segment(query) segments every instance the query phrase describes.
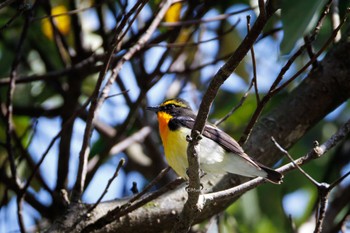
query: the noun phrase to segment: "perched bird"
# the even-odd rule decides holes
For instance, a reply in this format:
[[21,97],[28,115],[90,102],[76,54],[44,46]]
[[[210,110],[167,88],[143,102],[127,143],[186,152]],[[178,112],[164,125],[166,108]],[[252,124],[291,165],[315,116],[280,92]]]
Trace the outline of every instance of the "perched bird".
[[[202,138],[199,142],[199,161],[201,170],[205,173],[214,175],[217,174],[232,173],[248,177],[262,177],[273,183],[278,184],[282,182],[283,175],[280,173],[252,160],[243,150],[239,144],[231,137],[223,131],[207,122],[204,128]],[[146,109],[157,113],[160,134],[164,149],[167,162],[179,176],[188,179],[186,172],[188,167],[187,152],[187,147],[188,143],[186,139],[187,135],[190,135],[196,119],[196,115],[186,101],[180,98],[176,98],[165,101],[158,106],[152,107]]]

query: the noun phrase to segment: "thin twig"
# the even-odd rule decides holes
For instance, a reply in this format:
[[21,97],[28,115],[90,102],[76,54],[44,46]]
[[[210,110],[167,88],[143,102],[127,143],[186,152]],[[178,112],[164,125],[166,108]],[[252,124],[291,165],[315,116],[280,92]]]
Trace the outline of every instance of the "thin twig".
[[289,219],[290,226],[292,233],[297,233],[298,232],[296,228],[296,226],[291,214],[288,215],[288,221]]
[[196,147],[200,139],[199,135],[201,135],[207,120],[212,103],[220,87],[236,68],[241,61],[246,55],[264,27],[268,19],[271,17],[275,10],[269,1],[266,6],[266,14],[264,17],[259,15],[251,31],[247,35],[231,57],[228,60],[218,71],[210,83],[208,88],[203,97],[195,123],[191,133],[191,139],[188,145],[187,153],[189,165],[189,186],[188,199],[185,205],[179,221],[173,229],[173,231],[182,232],[187,232],[190,228],[196,215],[201,208],[203,203],[199,200],[199,194],[198,190],[200,187],[198,172],[199,168]]
[[11,4],[15,1],[17,0],[8,0],[2,3],[0,3],[0,9],[6,7],[6,6]]
[[128,131],[128,126],[131,125],[130,123],[132,119],[135,119],[132,117],[138,109],[140,102],[144,100],[144,96],[145,94],[142,90],[138,98],[134,103],[133,105],[129,105],[129,113],[122,125],[118,127],[118,129],[115,134],[113,134],[111,139],[108,142],[104,150],[100,153],[98,157],[96,156],[95,155],[93,160],[89,161],[88,168],[88,172],[86,180],[86,185],[90,183],[96,172],[100,166],[105,161],[104,159],[112,153],[110,153],[113,147],[123,149],[124,146],[128,144],[124,142],[132,142],[131,138],[130,137],[136,139],[140,136],[142,137],[143,133],[148,130],[144,128],[139,131],[136,133],[135,137],[131,136],[124,141],[119,141],[121,136],[123,133]]
[[0,27],[0,32],[9,27],[12,22],[19,17],[26,11],[30,9],[30,4],[25,4],[23,3],[17,10],[16,12],[4,25]]
[[229,54],[222,56],[215,59],[206,63],[196,66],[183,69],[184,70],[176,70],[173,68],[168,69],[164,72],[158,72],[159,76],[161,76],[165,74],[185,74],[197,71],[202,69],[208,66],[217,64],[217,63],[227,59],[232,56],[232,54]]
[[[22,145],[22,141],[16,133],[14,130],[12,133],[12,136],[16,144],[16,148],[19,149],[20,152],[19,152],[26,161],[26,162],[28,165],[28,169],[29,169],[33,170],[35,167],[35,163],[34,161],[28,152],[28,148],[26,148]],[[52,197],[53,198],[55,198],[52,191],[40,173],[36,173],[36,179],[42,184],[42,188],[49,193]],[[28,131],[29,129],[29,128],[33,129],[34,133],[33,131],[28,137],[27,147],[31,144],[31,141],[35,135],[36,123],[35,121],[34,125],[28,126]],[[24,133],[23,136],[25,135]]]
[[219,125],[230,117],[237,109],[241,107],[248,96],[250,91],[253,86],[253,84],[254,80],[252,80],[247,90],[242,97],[237,105],[232,108],[229,113],[228,113],[223,117],[215,122],[214,125],[218,126]]
[[107,96],[105,99],[107,100],[107,99],[122,95],[123,95],[128,92],[129,92],[129,88],[128,90],[125,90],[120,93],[115,94]]
[[54,145],[57,139],[59,139],[63,131],[66,127],[69,124],[79,115],[83,112],[90,102],[91,99],[90,98],[86,100],[86,101],[81,107],[81,108],[76,111],[64,124],[61,128],[61,129],[53,138],[39,160],[36,165],[23,188],[25,190],[29,187],[31,182],[35,176],[36,173],[39,169],[41,165],[45,159],[47,155],[51,149]]
[[[325,216],[325,211],[326,205],[328,201],[328,195],[330,190],[329,188],[329,184],[325,183],[319,183],[308,174],[296,163],[294,161],[290,154],[281,146],[278,143],[272,136],[271,139],[275,145],[282,153],[286,155],[296,168],[317,188],[318,192],[318,209],[316,212],[316,220],[317,220],[314,233],[319,233],[322,225],[323,220]],[[316,146],[319,144],[315,142]]]
[[350,171],[346,173],[341,177],[339,178],[331,184],[329,188],[332,189],[339,184],[347,177],[350,175]]
[[101,6],[103,4],[93,4],[95,5],[91,5],[91,6],[78,9],[72,10],[62,13],[52,15],[48,15],[37,17],[32,19],[32,21],[38,21],[49,18],[58,18],[56,17],[71,15],[80,13],[91,9],[94,8]]
[[[105,75],[110,65],[113,53],[120,47],[120,43],[122,39],[119,35],[121,34],[123,29],[127,22],[129,17],[140,8],[142,9],[145,5],[145,1],[141,1],[136,3],[132,9],[128,13],[120,23],[116,31],[115,36],[115,40],[113,45],[109,51],[100,74],[93,93],[92,95],[92,99],[86,123],[84,134],[83,141],[79,155],[79,162],[77,179],[74,188],[73,187],[72,200],[74,202],[78,202],[80,199],[84,189],[87,170],[87,166],[89,151],[89,146],[90,136],[92,132],[93,121],[100,105],[101,100],[98,100],[100,91],[103,81]],[[105,93],[104,99],[107,95]]]
[[[25,201],[40,213],[44,217],[50,218],[50,209],[38,200],[37,197],[27,190],[25,192],[26,192],[24,196]],[[0,170],[0,183],[5,184],[8,190],[12,190],[17,196],[19,195],[23,195],[20,193],[25,191],[19,187],[18,186],[13,180],[13,179],[6,174],[3,168],[1,169]]]
[[12,104],[13,102],[13,96],[15,88],[16,70],[17,65],[17,61],[15,61],[12,70],[10,77],[10,84],[8,89],[7,96],[6,108],[7,108],[5,116],[6,120],[6,147],[10,164],[10,169],[12,178],[17,182],[17,175],[15,162],[12,145],[12,141],[11,137],[13,129],[13,124],[12,120],[13,114],[13,108]]
[[81,231],[83,233],[87,233],[92,231],[95,229],[99,229],[117,219],[144,205],[154,199],[169,191],[169,190],[173,190],[185,181],[181,178],[179,178],[175,180],[166,185],[160,189],[152,193],[150,193],[140,200],[136,202],[130,204],[130,205],[127,203],[121,206],[116,207],[115,209],[111,210],[106,214],[94,222],[84,227]]
[[157,44],[149,44],[145,47],[162,47],[167,48],[192,47],[196,47],[202,44],[210,42],[215,41],[221,38],[225,35],[231,32],[236,28],[240,21],[240,19],[238,19],[229,29],[217,36],[206,40],[201,40],[197,42],[187,42],[175,43]]
[[122,67],[126,61],[130,60],[133,55],[143,47],[144,47],[146,43],[150,38],[154,32],[157,28],[164,16],[167,10],[170,6],[172,2],[172,0],[166,0],[168,1],[163,1],[163,5],[164,4],[160,10],[157,14],[147,30],[139,39],[136,44],[129,49],[123,56],[121,60],[120,60],[112,71],[111,77],[108,80],[106,84],[102,90],[99,99],[99,105],[101,105],[104,101],[111,87],[118,75]]
[[[253,76],[252,83],[254,86],[255,93],[256,97],[257,104],[261,103],[260,102],[259,92],[258,87],[257,76],[256,63],[254,47],[254,43],[251,47],[250,52],[251,50],[251,54],[253,69]],[[250,21],[251,18],[249,14],[247,17],[247,27],[248,31],[247,34],[251,30]],[[261,4],[259,0],[259,6],[265,10],[265,8],[260,6],[263,5],[264,7],[264,3]]]
[[[300,166],[314,159],[318,158],[322,156],[331,149],[340,143],[350,132],[350,118],[346,123],[341,126],[336,133],[331,136],[327,141],[322,144],[317,146],[314,148],[304,156],[289,163],[275,170],[283,174],[292,170],[296,168],[295,164],[298,164]],[[206,200],[206,206],[213,202],[217,202],[219,200],[232,200],[232,198],[242,194],[243,193],[254,188],[259,185],[266,182],[262,177],[258,177],[238,186],[225,190],[203,195],[203,199]]]
[[[162,7],[154,18],[148,29],[130,49],[124,54],[120,60],[116,65],[112,71],[111,77],[108,80],[106,84],[103,88],[99,97],[99,101],[98,106],[102,105],[112,85],[115,81],[124,63],[132,58],[132,56],[142,48],[144,47],[146,43],[150,38],[153,33],[157,28],[162,20],[167,10],[170,6],[172,4],[172,0],[163,0]],[[141,92],[138,98],[130,109],[129,113],[125,120],[123,124],[119,127],[118,132],[112,139],[107,147],[108,150],[104,150],[101,154],[101,158],[107,157],[109,150],[116,142],[122,134],[127,128],[131,120],[135,119],[132,117],[136,112],[139,105],[143,100],[147,90],[151,87],[151,85],[144,88]],[[95,173],[97,166],[95,166],[89,174],[89,177]]]
[[12,177],[17,184],[17,179],[16,168],[11,141],[11,137],[13,129],[13,124],[12,120],[13,114],[13,97],[15,89],[16,84],[15,80],[17,79],[17,71],[16,71],[20,61],[22,47],[24,42],[25,37],[26,37],[29,25],[29,18],[30,14],[28,13],[24,24],[22,30],[18,44],[16,48],[15,58],[13,60],[11,69],[9,86],[7,94],[6,108],[6,112],[5,116],[6,120],[6,145],[9,159],[10,163],[10,169]]
[[[17,74],[17,68],[20,62],[20,58],[22,54],[22,48],[26,37],[28,33],[29,24],[32,12],[31,11],[26,14],[25,20],[20,37],[16,50],[16,55],[14,60],[12,64],[10,79],[10,84],[8,92],[7,101],[7,110],[6,115],[7,123],[6,138],[7,148],[9,155],[12,177],[17,186],[22,187],[16,173],[16,169],[12,147],[11,138],[14,129],[12,124],[13,105],[12,107],[13,101],[13,96],[15,88],[15,81]],[[20,228],[21,233],[25,233],[26,231],[23,218],[22,208],[22,204],[26,189],[22,188],[20,192],[17,195],[17,211],[18,221]],[[28,5],[26,9],[28,11]],[[25,8],[25,6],[22,7]]]
[[[331,22],[333,30],[335,30],[340,23],[339,8],[339,0],[333,0],[333,4],[332,4],[330,9],[331,11]],[[335,43],[339,42],[341,38],[341,34],[340,31],[339,31],[333,41]]]
[[[103,59],[106,55],[94,54],[93,55],[82,61],[76,64],[75,64],[71,67],[67,67],[61,70],[51,71],[41,75],[31,75],[27,76],[19,77],[15,80],[16,84],[25,84],[25,83],[38,81],[45,80],[49,80],[51,81],[58,78],[75,73],[79,73],[90,74],[94,73],[101,69],[102,65],[94,65]],[[8,85],[10,81],[10,77],[5,77],[0,79],[0,86]]]
[[[343,180],[350,174],[350,172],[347,173],[343,176],[334,182],[330,185],[326,183],[319,183],[308,174],[296,163],[295,163],[293,159],[287,151],[281,146],[276,141],[272,136],[271,139],[279,150],[288,157],[297,169],[312,182],[315,187],[317,188],[318,192],[318,208],[316,212],[316,223],[314,233],[319,233],[322,231],[322,227],[323,221],[325,217],[326,211],[326,207],[328,202],[328,198],[329,194],[336,185],[337,185]],[[318,143],[316,143],[317,147]]]
[[130,199],[129,204],[134,202],[140,198],[144,195],[156,184],[169,172],[170,168],[169,166],[165,168],[147,185],[141,192],[140,192],[134,196],[134,197]]
[[[260,116],[262,111],[269,100],[280,91],[282,90],[293,81],[301,74],[311,65],[316,61],[318,57],[322,54],[332,41],[334,37],[347,20],[349,12],[348,11],[342,22],[336,29],[320,50],[301,68],[290,78],[285,82],[279,86],[278,86],[282,80],[286,72],[287,72],[298,56],[300,56],[307,46],[307,44],[305,44],[298,49],[282,68],[280,72],[271,86],[268,92],[262,99],[259,105],[258,105],[245,130],[242,137],[240,138],[239,143],[242,144],[247,140],[250,134],[253,127]],[[309,42],[310,44],[316,37],[311,36]],[[317,32],[315,32],[312,35],[313,35]]]
[[174,226],[172,230],[173,233],[183,232],[184,233],[189,231],[193,223],[195,216],[202,210],[203,206],[199,198],[201,194],[200,172],[198,150],[198,146],[201,139],[201,133],[197,130],[192,130],[191,136],[187,136],[188,143],[187,152],[188,168],[187,173],[189,178],[189,182],[186,190],[188,194],[188,198],[185,204],[181,214],[178,222]]
[[21,233],[25,233],[27,232],[24,224],[23,213],[23,206],[22,208],[23,200],[23,195],[17,195],[16,202],[17,200],[17,208],[18,222],[20,229]]
[[[126,138],[121,141],[120,142],[109,149],[109,155],[114,155],[119,153],[123,151],[131,145],[136,142],[141,142],[149,135],[151,131],[151,127],[147,126],[145,126],[138,131]],[[94,156],[94,158],[90,159],[88,163],[88,172],[90,172],[98,168],[104,160],[105,159],[100,158],[96,158],[100,156]],[[87,182],[89,182],[89,175],[88,177]],[[114,135],[110,136],[113,137]]]
[[350,12],[350,11],[347,11],[347,13],[344,17],[342,22],[339,25],[332,33],[332,34],[328,39],[317,53],[301,68],[290,78],[284,83],[272,90],[274,94],[277,92],[278,92],[288,85],[294,80],[301,74],[311,65],[316,61],[319,56],[323,53],[332,42],[334,38],[340,30],[347,20],[349,16]]
[[[309,36],[305,35],[307,36],[304,36],[304,40],[306,47],[306,49],[309,59],[312,59],[315,55],[314,51],[313,50],[312,44],[310,42]],[[315,61],[312,65],[312,69],[314,69],[318,67],[318,62],[316,59]]]
[[[49,21],[52,29],[54,44],[56,48],[59,55],[60,60],[62,63],[64,67],[68,67],[70,65],[72,57],[71,55],[69,46],[67,42],[61,32],[57,27],[57,25],[53,18],[49,18]],[[49,1],[44,1],[43,4],[44,9],[48,15],[52,13],[52,9],[51,2]]]
[[[128,213],[137,208],[136,206],[140,206],[145,204],[150,201],[159,196],[170,189],[174,189],[178,185],[182,183],[177,180],[172,182],[161,189],[156,191],[152,194],[146,195],[148,196],[140,200],[139,199],[147,193],[155,184],[159,182],[159,180],[163,178],[170,169],[170,167],[167,167],[160,172],[155,179],[150,182],[144,189],[143,191],[137,194],[124,204],[115,208],[100,218],[94,223],[87,226],[82,230],[88,232],[89,232],[89,229],[98,226],[98,225],[103,226],[103,223],[107,223],[110,219],[114,219],[118,214],[118,218]],[[82,219],[77,219],[77,220],[73,227],[76,227]],[[83,215],[83,217],[87,217],[89,215]],[[140,202],[134,203],[139,200]],[[180,181],[184,181],[181,178]],[[92,211],[86,212],[88,213]]]
[[274,137],[271,137],[272,142],[273,142],[278,149],[285,155],[287,156],[290,161],[294,164],[296,168],[316,186],[320,185],[319,184],[319,183],[303,170],[299,165],[294,162],[294,160],[290,154],[276,141]]
[[321,183],[318,187],[317,185],[319,197],[318,200],[318,208],[316,211],[316,222],[315,226],[314,233],[320,233],[322,232],[322,228],[326,213],[326,208],[328,205],[328,197],[333,188],[334,188],[350,174],[350,171],[344,175],[330,185],[326,183]]
[[118,166],[117,166],[115,171],[112,177],[109,179],[107,184],[106,187],[101,195],[97,201],[93,206],[91,206],[86,213],[87,214],[93,211],[99,204],[103,198],[107,193],[110,186],[115,179],[118,175],[120,170],[125,163],[125,159],[123,157],[119,162]]
[[219,15],[211,18],[203,19],[190,20],[186,21],[174,22],[166,22],[161,23],[161,26],[166,27],[175,27],[192,26],[205,23],[209,23],[212,22],[225,20],[230,17],[234,15],[240,14],[254,9],[256,7],[248,7],[241,10],[229,13]]
[[[105,55],[94,54],[85,60],[74,65],[63,69],[58,71],[53,71],[40,75],[34,75],[18,77],[15,81],[16,84],[22,84],[39,81],[46,80],[52,80],[57,79],[76,72],[84,72],[87,74],[91,74],[96,72],[101,69],[102,65],[93,65],[97,62],[102,60],[101,59],[105,58]],[[214,65],[220,61],[225,60],[231,56],[230,54],[217,58],[212,61],[202,64],[198,66],[185,69],[181,70],[168,69],[164,72],[159,71],[153,75],[163,76],[165,74],[184,74],[197,71],[202,69],[207,66]],[[5,77],[0,79],[0,87],[6,85],[10,83],[10,77]],[[119,60],[119,57],[118,57],[114,59],[112,60]]]
[[262,32],[261,36],[257,39],[256,43],[260,42],[263,39],[278,32],[282,31],[283,28],[281,27],[275,27],[277,28],[273,28],[265,32]]
[[323,10],[318,20],[314,29],[310,35],[310,40],[313,41],[315,40],[317,35],[319,34],[320,30],[321,29],[325,19],[327,18],[325,17],[329,14],[331,6],[334,0],[329,0],[326,5],[325,5]]

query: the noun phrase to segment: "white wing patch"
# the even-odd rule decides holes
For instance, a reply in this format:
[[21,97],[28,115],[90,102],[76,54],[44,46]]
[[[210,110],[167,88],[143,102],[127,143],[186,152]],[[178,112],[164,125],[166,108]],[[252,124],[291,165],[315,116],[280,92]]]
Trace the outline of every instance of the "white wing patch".
[[[226,152],[224,148],[209,138],[204,137],[200,140],[198,149],[200,166],[204,173],[213,174],[217,174],[232,173],[250,177],[261,176],[266,178],[267,173],[245,159],[241,156]],[[187,154],[187,149],[188,143],[186,140],[186,136],[191,134],[191,130],[183,127],[176,131],[169,131],[168,140],[165,153],[168,163],[175,171],[178,175],[186,179],[188,179],[186,172],[188,167]]]

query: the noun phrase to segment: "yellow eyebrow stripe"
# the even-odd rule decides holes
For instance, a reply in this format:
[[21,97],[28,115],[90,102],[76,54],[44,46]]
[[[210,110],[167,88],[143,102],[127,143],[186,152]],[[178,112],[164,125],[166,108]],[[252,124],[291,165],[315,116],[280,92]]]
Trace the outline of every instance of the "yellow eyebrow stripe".
[[184,108],[188,107],[187,105],[181,102],[174,100],[169,100],[164,102],[159,106],[165,106],[171,104],[173,104],[180,107],[184,107]]

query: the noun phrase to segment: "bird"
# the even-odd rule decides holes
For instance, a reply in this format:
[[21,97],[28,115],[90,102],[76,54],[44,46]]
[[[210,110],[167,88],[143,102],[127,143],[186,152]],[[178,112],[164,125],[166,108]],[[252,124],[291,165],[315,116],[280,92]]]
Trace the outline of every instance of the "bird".
[[[217,127],[207,122],[204,127],[198,150],[199,164],[201,171],[205,174],[217,175],[231,173],[247,177],[262,177],[271,183],[280,184],[283,178],[282,174],[274,170],[255,161],[247,155],[239,144],[229,135]],[[188,180],[187,171],[188,167],[187,152],[188,143],[187,138],[190,135],[196,119],[196,115],[186,100],[179,98],[167,99],[158,106],[149,106],[146,109],[156,113],[158,118],[159,132],[164,149],[166,159],[170,167],[181,177]]]

